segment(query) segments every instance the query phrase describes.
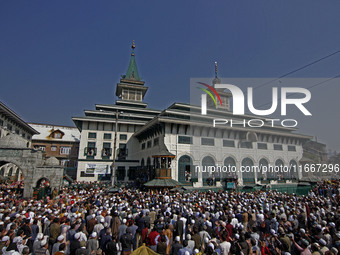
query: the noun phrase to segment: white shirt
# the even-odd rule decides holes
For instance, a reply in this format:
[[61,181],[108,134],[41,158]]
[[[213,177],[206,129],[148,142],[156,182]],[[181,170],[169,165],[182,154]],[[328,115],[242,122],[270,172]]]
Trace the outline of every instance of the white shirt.
[[230,242],[225,241],[221,243],[220,246],[221,251],[221,255],[228,255],[230,250],[231,244]]

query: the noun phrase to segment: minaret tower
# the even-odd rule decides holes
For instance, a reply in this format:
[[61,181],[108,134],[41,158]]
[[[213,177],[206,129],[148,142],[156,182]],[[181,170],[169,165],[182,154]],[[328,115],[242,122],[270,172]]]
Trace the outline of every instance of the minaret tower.
[[120,98],[121,100],[125,101],[129,101],[142,102],[144,98],[146,92],[148,88],[144,86],[145,81],[142,81],[140,76],[139,75],[136,62],[135,59],[135,48],[136,48],[134,40],[133,39],[132,47],[131,45],[132,51],[129,64],[127,71],[125,75],[122,75],[122,77],[116,87],[116,96]]
[[213,109],[224,109],[228,111],[230,111],[230,99],[232,95],[233,94],[223,91],[226,89],[220,88],[215,88],[216,83],[217,84],[221,84],[221,81],[219,77],[218,76],[218,70],[217,63],[215,60],[215,76],[213,80],[212,81],[213,86],[216,90],[221,100],[222,104],[223,105],[221,105],[217,95],[213,94],[216,102],[218,103],[215,106],[215,102],[209,97],[207,97],[207,102],[208,108]]

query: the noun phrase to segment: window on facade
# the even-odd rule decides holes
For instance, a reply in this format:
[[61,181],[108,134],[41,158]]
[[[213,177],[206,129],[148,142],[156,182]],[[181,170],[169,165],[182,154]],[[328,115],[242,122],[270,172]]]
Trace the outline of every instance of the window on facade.
[[154,146],[160,145],[159,144],[159,138],[158,137],[154,139]]
[[96,137],[96,133],[91,132],[89,133],[88,134],[88,138],[90,138],[95,139]]
[[119,144],[118,159],[126,159],[126,158],[128,154],[128,153],[127,149],[126,144],[122,143]]
[[136,99],[137,101],[141,101],[142,99],[142,92],[141,91],[137,91],[136,95]]
[[59,132],[54,132],[52,136],[53,138],[57,139],[61,139],[62,137],[61,133]]
[[15,133],[19,135],[20,132],[18,128],[17,130],[16,128]]
[[120,140],[127,140],[127,135],[125,134],[120,134]]
[[135,100],[135,91],[131,91],[130,89],[129,94],[129,100]]
[[34,149],[44,151],[46,151],[46,147],[43,145],[36,145],[35,144]]
[[3,126],[4,124],[3,120],[0,119],[0,126]]
[[223,147],[235,147],[235,142],[232,140],[223,140]]
[[258,150],[259,149],[267,150],[267,144],[265,143],[257,143]]
[[11,126],[13,125],[7,124],[7,129],[10,131],[12,131],[13,127]]
[[122,99],[124,100],[128,99],[128,90],[124,89],[122,91]]
[[188,136],[178,136],[178,143],[183,144],[192,144],[192,137]]
[[95,174],[88,174],[84,171],[81,171],[80,173],[80,177],[95,177]]
[[288,151],[296,151],[296,146],[290,145],[288,145]]
[[61,160],[60,161],[60,165],[65,166],[67,166],[69,161],[68,159],[63,159]]
[[222,97],[221,99],[223,106],[227,108],[228,110],[229,108],[229,101],[227,97]]
[[280,144],[274,144],[274,150],[281,150],[282,152],[283,148],[281,144]]
[[71,147],[66,147],[62,146],[61,148],[60,146],[60,154],[65,155],[69,155],[71,150]]
[[26,136],[26,134],[24,133],[22,133],[22,137],[25,138]]
[[152,141],[148,141],[147,144],[147,148],[151,148],[152,143],[150,142]]
[[104,133],[104,137],[102,137],[106,140],[110,140],[111,138],[111,134],[109,133]]
[[214,139],[212,138],[201,138],[201,145],[214,146]]
[[56,151],[57,150],[57,146],[51,146],[51,151]]
[[111,143],[103,143],[102,157],[104,158],[108,158],[110,157],[112,152],[111,147]]
[[46,151],[46,146],[44,145],[34,145],[34,149],[42,151]]
[[142,143],[141,149],[144,150],[145,148],[145,143]]
[[94,142],[88,142],[88,146],[85,148],[84,155],[88,157],[94,157],[96,154],[96,143]]
[[251,149],[253,148],[252,142],[248,142],[244,141],[246,142],[240,142],[240,148],[244,148]]

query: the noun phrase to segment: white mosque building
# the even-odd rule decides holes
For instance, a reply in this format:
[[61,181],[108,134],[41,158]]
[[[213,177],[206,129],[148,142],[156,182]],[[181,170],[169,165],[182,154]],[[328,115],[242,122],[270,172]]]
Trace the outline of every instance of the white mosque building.
[[[268,126],[264,128],[259,128],[220,126],[213,127],[211,123],[214,118],[228,117],[236,120],[241,117],[234,116],[228,107],[231,94],[218,89],[224,108],[209,107],[212,103],[208,101],[208,115],[201,115],[201,107],[183,103],[174,103],[165,110],[150,109],[144,101],[144,97],[148,89],[140,78],[137,68],[133,44],[131,57],[127,72],[122,77],[116,87],[116,95],[119,99],[113,104],[96,104],[94,110],[85,110],[85,117],[73,117],[73,121],[81,133],[78,162],[77,181],[89,181],[108,180],[112,177],[115,182],[132,182],[136,180],[150,181],[155,178],[171,185],[171,182],[194,187],[201,187],[207,185],[223,185],[224,181],[229,182],[236,179],[239,185],[247,185],[275,183],[290,183],[299,179],[302,175],[298,168],[303,152],[302,145],[313,137],[296,133],[296,129],[279,126]],[[212,82],[213,86],[220,82],[216,73],[215,78]],[[259,118],[250,115],[244,115],[242,119],[250,119]],[[277,168],[283,170],[276,173]]]

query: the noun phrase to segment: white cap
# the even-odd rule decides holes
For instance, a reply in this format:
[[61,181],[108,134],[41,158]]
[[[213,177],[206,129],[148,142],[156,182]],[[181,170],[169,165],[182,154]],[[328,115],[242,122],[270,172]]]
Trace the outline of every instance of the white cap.
[[327,244],[327,242],[323,239],[321,238],[319,241],[320,244],[324,246],[328,245]]
[[8,242],[6,241],[10,240],[9,236],[6,236],[2,237],[1,241],[4,242]]
[[41,242],[41,246],[45,246],[47,244],[47,240],[45,239],[44,238]]
[[95,238],[97,235],[96,231],[95,233],[94,231],[91,235],[92,238]]
[[178,236],[176,236],[175,239],[175,241],[179,242],[180,241],[180,237]]
[[18,236],[14,237],[13,242],[14,243],[20,243],[18,244],[22,243],[23,239],[21,238],[23,237]]
[[74,236],[74,237],[77,241],[80,237],[80,233],[76,233]]
[[59,235],[57,239],[58,241],[62,241],[64,238],[64,236],[63,235]]

